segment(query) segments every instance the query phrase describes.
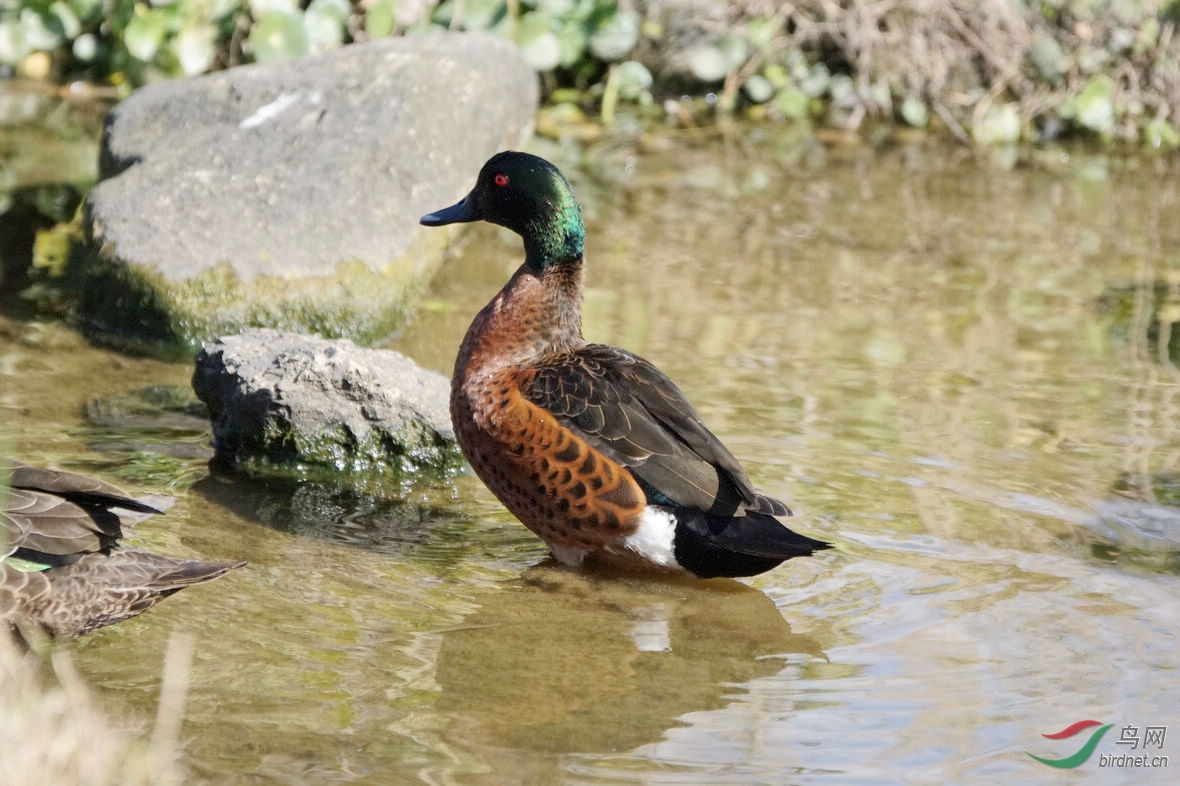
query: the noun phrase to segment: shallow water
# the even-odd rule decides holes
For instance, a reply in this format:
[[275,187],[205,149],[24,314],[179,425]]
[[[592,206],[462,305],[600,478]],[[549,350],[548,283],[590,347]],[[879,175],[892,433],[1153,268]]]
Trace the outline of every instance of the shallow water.
[[[1166,164],[1047,153],[1012,168],[917,146],[873,154],[783,144],[755,129],[736,140],[619,143],[590,152],[572,178],[588,213],[587,337],[643,353],[678,382],[765,492],[791,502],[800,529],[837,547],[745,582],[651,582],[571,573],[546,564],[544,549],[472,478],[394,489],[267,488],[206,469],[200,433],[91,426],[80,415],[87,399],[156,384],[186,384],[189,367],[128,358],[91,347],[59,325],[0,320],[0,442],[22,457],[102,473],[138,490],[180,493],[177,508],[140,526],[136,542],[168,553],[250,559],[249,567],[73,645],[80,667],[114,708],[151,715],[168,637],[177,631],[198,640],[183,731],[192,782],[670,783],[951,782],[1060,782],[1061,773],[1027,756],[1068,757],[1086,737],[1042,738],[1084,717],[1115,725],[1072,777],[1091,782],[1164,782],[1180,763],[1179,586],[1180,356],[1180,187]],[[468,321],[520,262],[519,240],[493,227],[477,227],[443,271],[417,319],[394,346],[446,372]],[[1132,752],[1116,741],[1125,726],[1166,726],[1171,770],[1102,768],[1099,755]]]

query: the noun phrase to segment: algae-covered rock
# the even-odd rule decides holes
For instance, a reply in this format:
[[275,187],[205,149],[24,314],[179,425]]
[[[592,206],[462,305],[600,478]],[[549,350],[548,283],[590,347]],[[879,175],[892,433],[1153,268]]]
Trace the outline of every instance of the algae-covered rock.
[[393,351],[360,348],[348,339],[333,340],[266,329],[253,329],[207,342],[197,355],[192,387],[210,410],[217,456],[238,466],[255,471],[281,471],[288,468],[364,472],[390,468],[401,471],[444,470],[460,463],[447,410],[449,383],[443,375],[417,367],[411,360]]
[[384,39],[294,61],[246,66],[202,77],[154,84],[139,90],[110,113],[102,142],[101,181],[87,200],[85,219],[94,258],[80,304],[82,322],[99,334],[137,343],[196,348],[203,339],[256,325],[375,341],[401,326],[415,294],[434,272],[447,240],[419,230],[417,217],[464,194],[472,173],[494,152],[525,140],[537,101],[536,77],[509,43],[481,33]]

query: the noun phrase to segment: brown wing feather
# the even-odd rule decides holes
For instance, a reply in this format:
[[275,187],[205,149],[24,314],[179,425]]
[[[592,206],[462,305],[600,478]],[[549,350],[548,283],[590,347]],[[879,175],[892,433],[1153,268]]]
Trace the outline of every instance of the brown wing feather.
[[[182,588],[216,578],[245,563],[211,563],[180,559],[117,546],[124,527],[171,504],[171,498],[132,499],[116,486],[75,473],[34,467],[0,458],[0,623],[19,626],[34,624],[57,636],[74,636],[135,615]],[[43,570],[27,571],[3,559],[10,555],[51,566]]]
[[460,415],[456,422],[477,422],[482,434],[473,434],[469,444],[470,459],[483,480],[513,513],[545,540],[573,547],[598,546],[634,532],[647,499],[632,475],[552,415],[522,396],[518,380],[503,380],[490,385],[499,391],[495,406],[468,416]]
[[669,378],[644,359],[615,347],[593,344],[545,361],[524,393],[529,400],[551,414],[602,453],[630,470],[646,488],[678,505],[698,509],[713,515],[741,515],[747,511],[789,516],[790,512],[785,504],[757,493],[735,457],[702,421],[684,395]]
[[95,508],[86,509],[67,500],[47,493],[14,488],[7,489],[4,509],[0,511],[0,524],[5,534],[2,552],[5,556],[21,548],[52,555],[64,555],[100,551],[112,547],[122,534],[118,517],[108,511]]
[[166,597],[188,586],[213,580],[246,563],[216,563],[185,560],[137,550],[118,550],[109,555],[88,554],[71,564],[41,572],[22,572],[0,562],[0,620],[11,623],[33,623],[56,636],[71,637],[129,618],[145,611]]
[[131,498],[119,487],[78,473],[35,467],[0,457],[0,484],[7,487],[0,513],[0,558],[21,549],[52,557],[62,557],[109,550],[123,537],[123,528],[168,506],[173,501],[166,497],[153,498],[150,502]]
[[129,511],[152,514],[163,512],[157,508],[128,496],[124,490],[112,484],[78,473],[32,466],[6,458],[0,460],[0,478],[6,478],[11,487],[48,493],[86,507],[118,508]]

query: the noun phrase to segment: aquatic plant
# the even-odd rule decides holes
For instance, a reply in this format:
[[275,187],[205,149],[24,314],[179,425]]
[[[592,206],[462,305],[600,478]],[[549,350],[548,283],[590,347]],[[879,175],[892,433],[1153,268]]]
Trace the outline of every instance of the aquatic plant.
[[1180,13],[1178,0],[1057,0],[1031,5],[1015,0],[863,3],[679,0],[187,0],[0,0],[0,65],[32,77],[110,82],[126,90],[155,79],[196,74],[245,62],[291,58],[373,38],[451,30],[484,30],[516,41],[525,60],[541,74],[551,100],[599,110],[608,122],[620,102],[652,107],[651,113],[685,120],[703,114],[742,111],[750,115],[857,130],[866,119],[916,128],[939,127],[967,142],[1000,143],[1051,138],[1070,132],[1100,139],[1139,140],[1151,148],[1170,149],[1180,144],[1180,39],[1174,34]]

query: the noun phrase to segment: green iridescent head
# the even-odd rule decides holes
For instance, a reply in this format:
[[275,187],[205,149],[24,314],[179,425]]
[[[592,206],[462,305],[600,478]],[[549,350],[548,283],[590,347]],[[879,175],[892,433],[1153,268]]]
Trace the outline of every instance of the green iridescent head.
[[464,199],[452,206],[423,216],[419,221],[425,226],[439,226],[453,223],[483,220],[509,228],[522,236],[526,251],[526,263],[538,271],[560,264],[580,261],[583,255],[584,233],[579,206],[568,183],[559,170],[546,160],[526,153],[507,151],[493,156],[481,169],[475,186]]

